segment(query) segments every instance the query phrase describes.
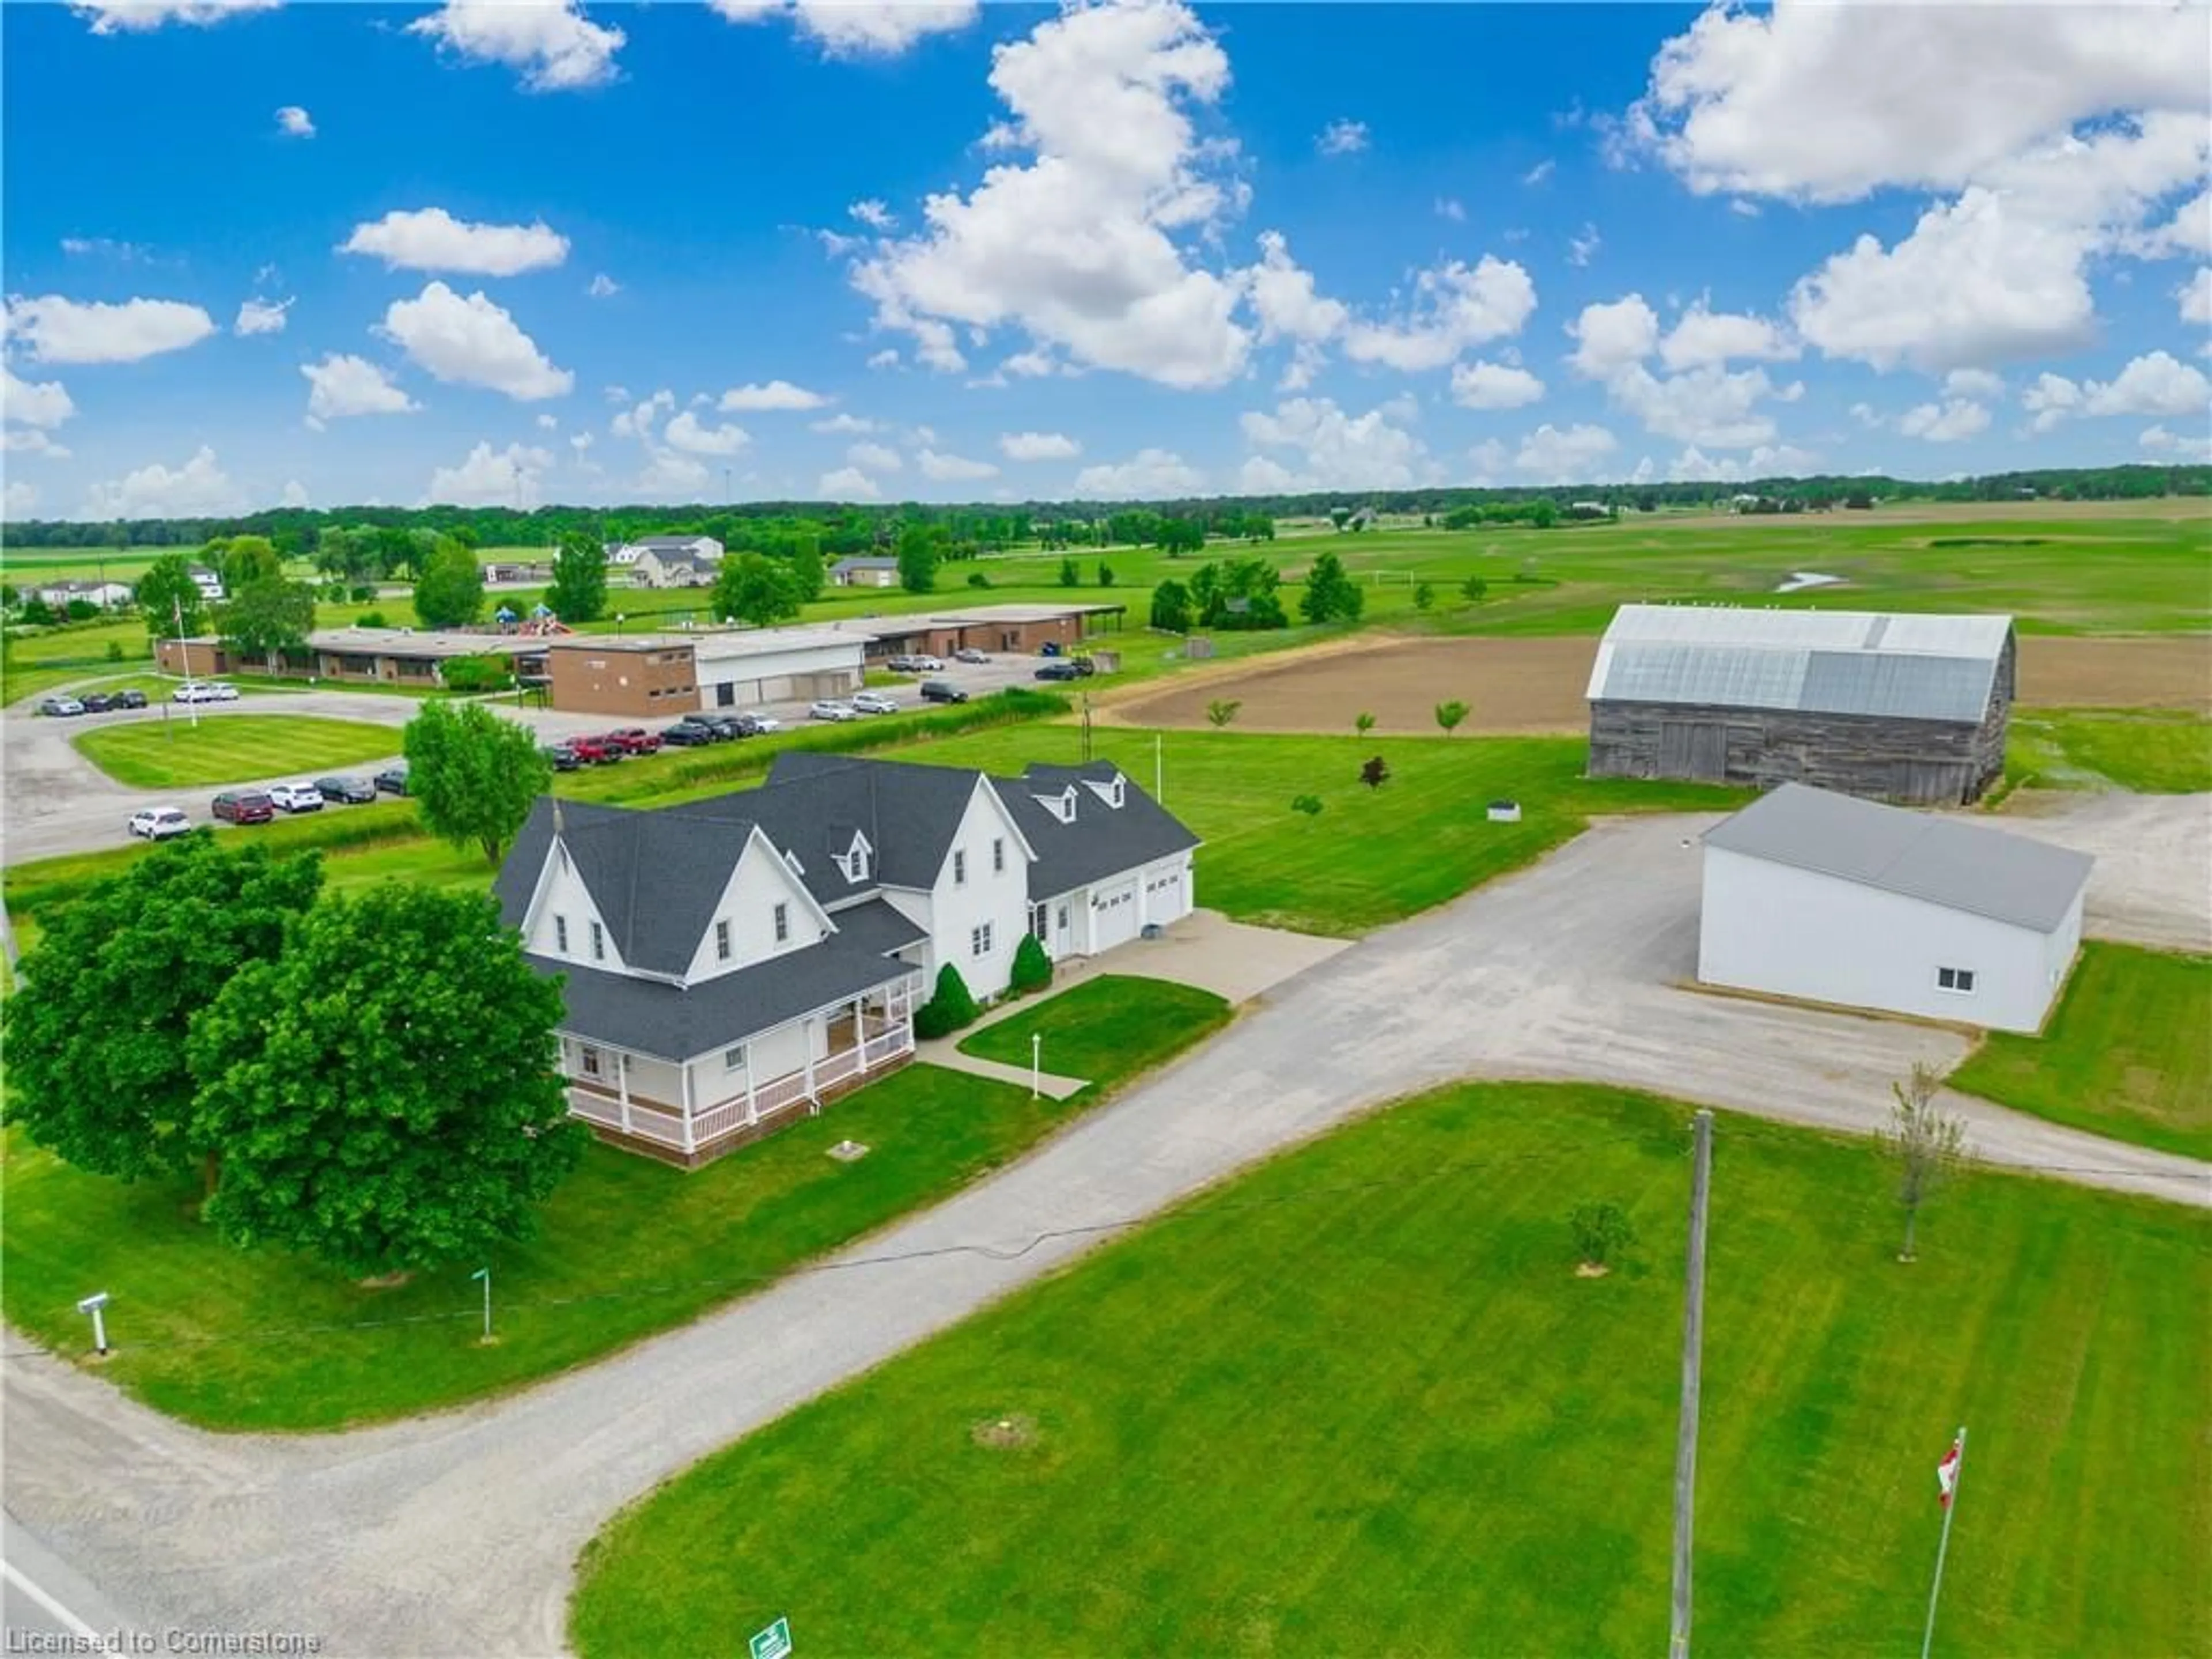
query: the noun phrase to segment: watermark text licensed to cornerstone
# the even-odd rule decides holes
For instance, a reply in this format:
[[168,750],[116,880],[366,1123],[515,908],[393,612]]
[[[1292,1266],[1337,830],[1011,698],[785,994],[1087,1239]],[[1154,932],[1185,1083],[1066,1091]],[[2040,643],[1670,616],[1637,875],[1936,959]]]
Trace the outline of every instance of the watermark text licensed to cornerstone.
[[10,1656],[204,1656],[208,1659],[228,1659],[234,1656],[313,1656],[324,1651],[325,1641],[319,1634],[271,1630],[198,1630],[174,1627],[161,1630],[118,1629],[91,1632],[36,1631],[10,1628],[6,1632],[4,1653]]

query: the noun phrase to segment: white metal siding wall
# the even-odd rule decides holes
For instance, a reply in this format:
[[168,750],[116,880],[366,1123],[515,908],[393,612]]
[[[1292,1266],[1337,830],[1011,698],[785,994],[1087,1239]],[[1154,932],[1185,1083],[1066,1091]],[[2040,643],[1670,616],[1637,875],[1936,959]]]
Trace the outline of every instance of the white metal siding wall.
[[[738,860],[723,895],[705,927],[686,976],[695,983],[742,969],[819,942],[827,936],[799,880],[762,838],[752,838]],[[730,921],[733,956],[726,963],[716,957],[714,921]],[[774,909],[779,902],[786,906],[788,939],[779,945],[774,934]]]
[[[2014,1030],[2039,1029],[2057,985],[2048,963],[2058,944],[2045,933],[1709,846],[1705,850],[1698,976],[1702,982]],[[1975,991],[1966,995],[1938,988],[1938,967],[1967,968],[1975,974]],[[2078,935],[2078,904],[2072,922]]]
[[[979,999],[1003,992],[1008,985],[1012,958],[1028,923],[1027,863],[1012,825],[987,787],[980,785],[968,804],[938,877],[930,907],[934,974],[945,961],[956,964],[971,993]],[[980,959],[971,953],[972,930],[986,922],[992,926],[992,949]],[[955,884],[951,848],[966,853],[966,881]],[[1004,870],[993,870],[992,842],[995,837],[1004,842]]]
[[[816,687],[858,688],[862,682],[863,647],[860,642],[800,647],[787,650],[716,656],[707,641],[695,646],[696,672],[702,708],[742,706],[807,695],[828,695]],[[726,684],[733,687],[733,703],[721,703],[718,688]]]

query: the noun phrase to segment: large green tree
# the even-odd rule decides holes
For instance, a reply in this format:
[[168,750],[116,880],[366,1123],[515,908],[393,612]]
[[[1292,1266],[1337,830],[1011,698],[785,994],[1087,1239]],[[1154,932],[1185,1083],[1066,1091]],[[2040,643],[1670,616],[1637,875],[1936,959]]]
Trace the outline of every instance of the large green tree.
[[562,621],[573,626],[599,619],[605,612],[606,601],[606,564],[604,549],[596,537],[574,531],[562,537],[553,564],[552,584],[545,602]]
[[1300,613],[1310,622],[1355,621],[1360,617],[1364,597],[1334,551],[1324,551],[1318,556],[1309,571],[1299,604]]
[[205,623],[205,605],[200,588],[190,575],[191,561],[181,553],[161,556],[149,565],[134,588],[134,598],[144,617],[149,635],[173,637],[181,629],[186,635],[199,633]]
[[535,799],[550,787],[552,772],[532,730],[479,704],[430,701],[405,728],[402,744],[408,766],[408,793],[416,799],[422,820],[432,832],[458,848],[477,847],[494,865],[525,821]]
[[1188,633],[1192,624],[1192,603],[1189,591],[1183,583],[1171,580],[1160,583],[1153,592],[1150,611],[1150,626],[1154,629],[1177,633]]
[[459,628],[479,619],[484,599],[483,573],[473,551],[453,539],[443,537],[419,568],[413,597],[414,610],[424,626],[439,629]]
[[820,553],[817,537],[807,535],[801,538],[787,556],[787,568],[795,595],[802,605],[813,603],[820,598],[826,580],[824,564]]
[[221,1182],[204,1213],[233,1243],[303,1248],[350,1274],[371,1274],[482,1261],[489,1249],[530,1237],[540,1204],[578,1163],[586,1132],[568,1116],[565,1091],[550,1061],[563,1004],[558,983],[533,972],[490,898],[391,882],[354,898],[329,898],[292,927],[281,957],[240,970],[194,1024],[190,1046],[200,1125],[226,1152]]
[[721,562],[714,591],[713,611],[717,618],[738,620],[765,627],[798,616],[800,606],[797,591],[785,567],[760,553],[727,555]]
[[261,581],[280,579],[282,573],[282,560],[270,539],[263,536],[242,535],[210,543],[204,551],[207,562],[219,572],[227,589],[235,591]]
[[217,630],[228,647],[238,657],[259,656],[273,672],[280,652],[301,648],[313,626],[315,612],[313,591],[305,584],[270,577],[231,590],[231,597],[214,612]]
[[179,1170],[214,1151],[196,1118],[185,1048],[190,1024],[240,969],[277,955],[287,921],[307,910],[322,884],[319,861],[313,853],[276,858],[265,844],[232,848],[198,831],[152,848],[122,873],[94,884],[80,897],[44,914],[40,940],[22,961],[21,982],[1,1008],[9,1077],[7,1115],[38,1144],[81,1169],[126,1179]]
[[896,554],[902,586],[907,591],[921,594],[935,591],[937,568],[942,555],[942,529],[917,521],[908,521],[901,531]]

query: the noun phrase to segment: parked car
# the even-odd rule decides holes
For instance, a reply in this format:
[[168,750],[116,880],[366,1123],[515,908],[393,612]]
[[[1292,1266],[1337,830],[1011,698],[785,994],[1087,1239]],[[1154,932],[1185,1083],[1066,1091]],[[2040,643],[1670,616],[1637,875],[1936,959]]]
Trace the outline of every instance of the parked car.
[[195,681],[186,681],[179,684],[173,693],[173,701],[184,703],[193,703],[220,701],[220,694],[211,684]]
[[579,769],[583,763],[572,749],[564,744],[541,746],[539,753],[556,772],[566,772]]
[[1078,668],[1072,662],[1062,660],[1047,663],[1035,672],[1034,678],[1042,681],[1070,681],[1079,678]]
[[269,798],[275,805],[289,814],[320,811],[325,804],[323,796],[316,787],[303,781],[275,785],[268,792]]
[[702,724],[685,720],[678,722],[664,729],[659,736],[663,744],[679,746],[701,746],[711,744],[718,739],[714,729]]
[[926,702],[946,703],[963,703],[969,700],[969,692],[946,681],[933,679],[922,682],[919,689],[920,696]]
[[85,695],[81,700],[82,709],[87,714],[106,713],[117,706],[111,694],[94,692]]
[[212,816],[217,819],[241,824],[270,823],[275,817],[275,806],[267,793],[250,791],[226,791],[214,798],[211,807]]
[[915,672],[942,672],[946,665],[943,659],[933,655],[923,653],[915,655],[911,659]]
[[861,718],[859,711],[849,703],[835,700],[819,700],[811,704],[808,711],[808,718],[811,720],[841,722],[854,720]]
[[971,647],[963,647],[953,653],[954,660],[965,664],[985,664],[990,661],[989,656],[980,649]]
[[890,657],[886,661],[885,666],[890,672],[908,673],[919,672],[918,659],[912,655],[902,653]]
[[758,736],[775,732],[782,730],[782,722],[776,717],[763,713],[748,713],[734,717],[744,736]]
[[182,810],[173,808],[147,809],[134,814],[129,821],[128,828],[130,834],[153,841],[164,840],[188,833],[192,826]]
[[1061,647],[1057,642],[1048,641],[1040,647],[1039,655],[1049,658],[1055,658],[1062,655]]
[[318,779],[314,787],[325,800],[346,804],[367,804],[375,801],[377,793],[372,783],[353,776],[332,775]]
[[603,737],[580,737],[568,740],[564,746],[582,763],[594,765],[617,763],[623,759],[626,752],[623,748]]
[[135,688],[125,690],[114,695],[112,705],[115,708],[143,709],[149,706],[146,693]]
[[377,774],[374,780],[374,788],[380,793],[386,793],[403,797],[409,793],[408,779],[408,769],[404,765],[398,765],[386,769]]
[[858,712],[867,714],[878,714],[898,712],[901,706],[896,698],[879,691],[864,690],[856,694],[850,699],[851,706]]
[[241,694],[236,686],[223,682],[210,682],[207,685],[214,701],[238,701]]
[[661,746],[662,741],[659,736],[641,728],[620,728],[605,734],[604,740],[620,748],[626,754],[639,755],[656,752]]
[[57,717],[73,716],[85,712],[83,704],[76,699],[64,696],[50,696],[42,700],[40,705],[40,715]]
[[687,718],[688,723],[695,724],[708,731],[716,742],[735,741],[754,734],[744,715],[702,714]]

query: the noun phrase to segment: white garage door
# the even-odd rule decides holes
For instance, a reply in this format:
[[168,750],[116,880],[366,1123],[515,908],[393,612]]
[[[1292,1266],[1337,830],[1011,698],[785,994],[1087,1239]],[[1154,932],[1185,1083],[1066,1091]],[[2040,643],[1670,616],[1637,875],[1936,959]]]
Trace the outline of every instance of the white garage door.
[[1189,887],[1186,872],[1179,867],[1155,872],[1146,878],[1145,919],[1164,924],[1182,919],[1190,911]]
[[1103,951],[1136,938],[1141,924],[1137,878],[1133,878],[1111,887],[1099,889],[1093,896],[1093,923],[1094,951]]

